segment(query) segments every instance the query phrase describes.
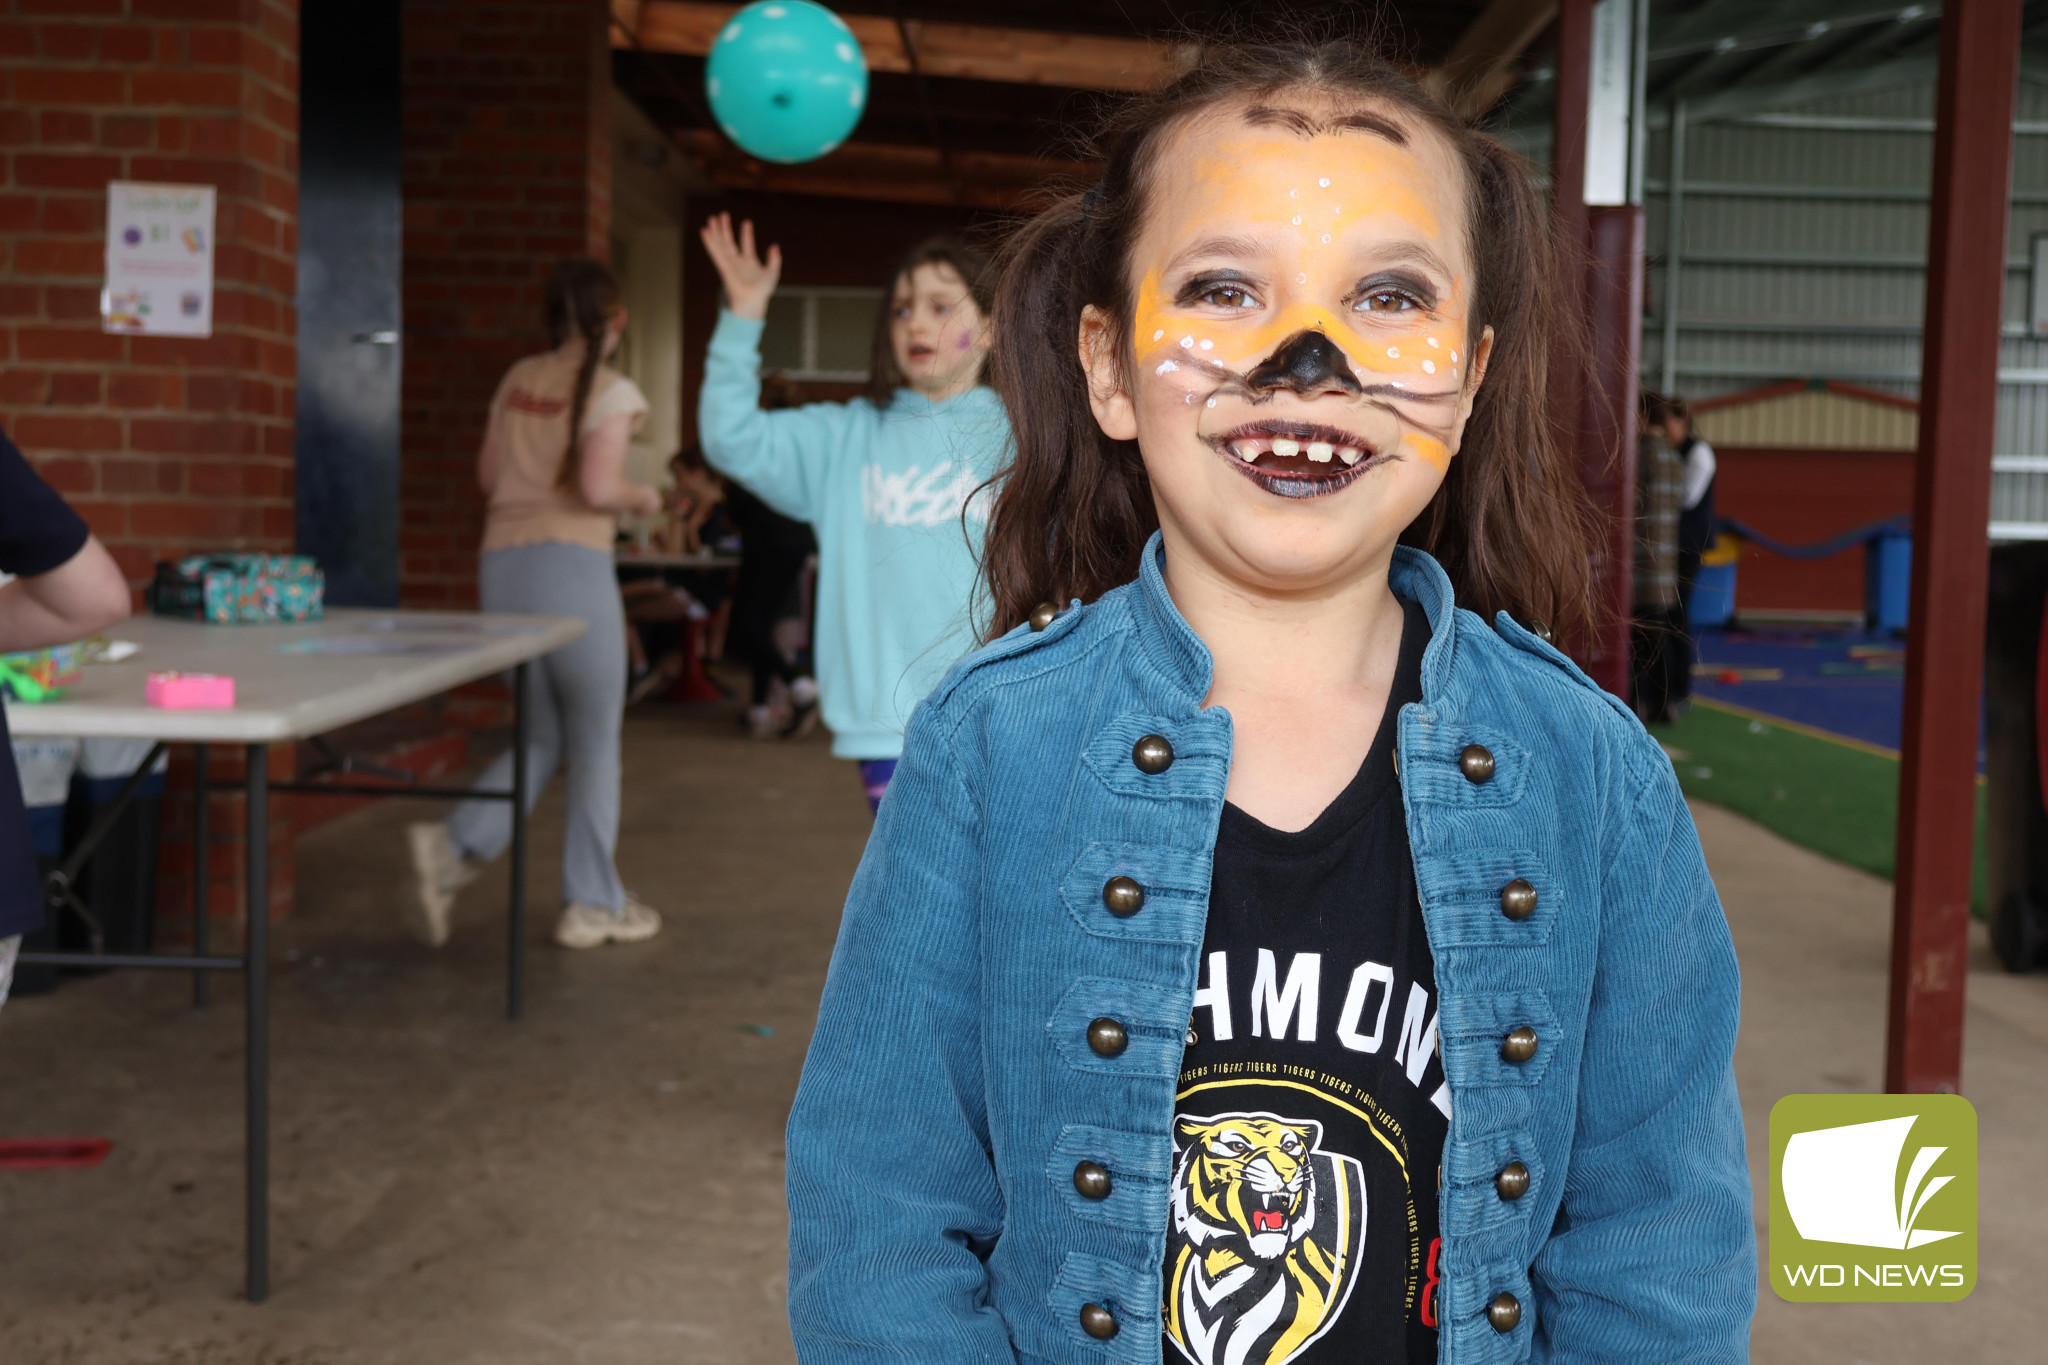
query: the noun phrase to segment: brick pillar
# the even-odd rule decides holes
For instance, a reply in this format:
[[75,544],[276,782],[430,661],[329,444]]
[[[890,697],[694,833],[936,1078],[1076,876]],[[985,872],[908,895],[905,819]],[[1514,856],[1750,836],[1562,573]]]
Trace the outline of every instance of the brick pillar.
[[[11,0],[0,14],[0,421],[50,482],[72,501],[138,586],[158,559],[223,547],[289,550],[294,532],[292,467],[295,355],[298,51],[297,0]],[[211,184],[218,188],[213,335],[205,339],[108,335],[99,326],[107,182],[119,179]],[[226,913],[239,911],[240,817],[220,811],[214,866],[226,881],[214,904]],[[288,903],[292,887],[288,822],[278,818],[272,868],[273,907]],[[190,916],[190,883],[167,877],[163,890],[169,914]],[[166,869],[189,865],[190,849],[166,842]],[[175,790],[167,804],[176,813],[188,804]]]
[[509,363],[544,346],[543,281],[556,258],[582,253],[607,258],[610,213],[609,58],[601,0],[409,0],[404,11],[404,266],[405,362],[402,403],[401,598],[409,606],[473,606],[483,506],[474,481],[474,461],[490,398]]

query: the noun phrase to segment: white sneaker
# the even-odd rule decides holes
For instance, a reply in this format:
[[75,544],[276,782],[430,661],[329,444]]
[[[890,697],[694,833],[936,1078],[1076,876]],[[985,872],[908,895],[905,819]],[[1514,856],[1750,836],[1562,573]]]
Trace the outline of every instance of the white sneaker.
[[451,915],[455,892],[475,879],[481,868],[463,857],[444,824],[437,822],[414,822],[407,829],[415,880],[415,896],[404,905],[404,919],[407,929],[428,946],[441,947],[448,941],[451,931]]
[[571,903],[561,914],[555,932],[555,940],[560,946],[573,949],[595,948],[609,942],[638,942],[653,938],[663,926],[660,914],[628,893],[620,909],[615,913],[605,908],[578,902]]
[[745,717],[745,725],[750,738],[761,740],[774,738],[779,730],[777,719],[772,708],[766,705],[751,705],[747,710]]

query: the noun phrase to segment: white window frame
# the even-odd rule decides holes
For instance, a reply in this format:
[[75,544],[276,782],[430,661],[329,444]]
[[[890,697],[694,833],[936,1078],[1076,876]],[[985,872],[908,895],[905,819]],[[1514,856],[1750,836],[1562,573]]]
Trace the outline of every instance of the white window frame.
[[828,298],[870,298],[882,305],[884,291],[878,288],[842,286],[784,286],[777,290],[777,298],[802,300],[801,325],[800,365],[776,371],[794,381],[863,383],[870,377],[868,369],[846,370],[820,368],[818,364],[818,300]]

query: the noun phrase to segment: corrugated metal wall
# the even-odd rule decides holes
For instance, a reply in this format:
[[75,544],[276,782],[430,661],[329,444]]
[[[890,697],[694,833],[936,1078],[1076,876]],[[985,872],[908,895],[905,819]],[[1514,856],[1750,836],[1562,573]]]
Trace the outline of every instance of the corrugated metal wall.
[[[1652,386],[1666,382],[1668,346],[1672,387],[1694,400],[1789,379],[1838,379],[1913,397],[1917,389],[1935,88],[1929,81],[1708,118],[1684,117],[1682,166],[1673,168],[1670,111],[1656,110],[1647,154],[1649,271],[1643,373]],[[1991,522],[1995,537],[2048,538],[2048,342],[2027,332],[2030,238],[2048,230],[2048,84],[2021,82]],[[1841,419],[1840,444],[1854,447],[1863,436],[1849,404],[1779,407],[1801,427],[1781,442],[1758,430],[1756,445],[1826,443],[1835,433],[1810,430],[1814,422]],[[1669,243],[1675,177],[1680,251],[1674,263]]]

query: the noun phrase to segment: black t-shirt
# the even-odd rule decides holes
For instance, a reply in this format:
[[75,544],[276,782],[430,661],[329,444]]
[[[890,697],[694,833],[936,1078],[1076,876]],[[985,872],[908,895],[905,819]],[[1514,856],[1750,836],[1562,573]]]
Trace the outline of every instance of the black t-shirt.
[[1226,804],[1217,840],[1200,981],[1177,1097],[1176,1153],[1165,1267],[1165,1360],[1211,1365],[1240,1360],[1261,1365],[1423,1365],[1437,1360],[1438,1171],[1448,1123],[1449,1096],[1437,1050],[1433,963],[1417,895],[1394,756],[1399,709],[1421,699],[1420,661],[1430,630],[1421,608],[1407,602],[1398,664],[1385,716],[1358,775],[1306,830],[1282,833]]
[[[12,441],[0,432],[0,571],[23,577],[39,575],[62,566],[84,547],[90,531],[76,513],[38,476]],[[0,939],[38,929],[43,922],[42,899],[29,826],[4,715],[0,709]]]

